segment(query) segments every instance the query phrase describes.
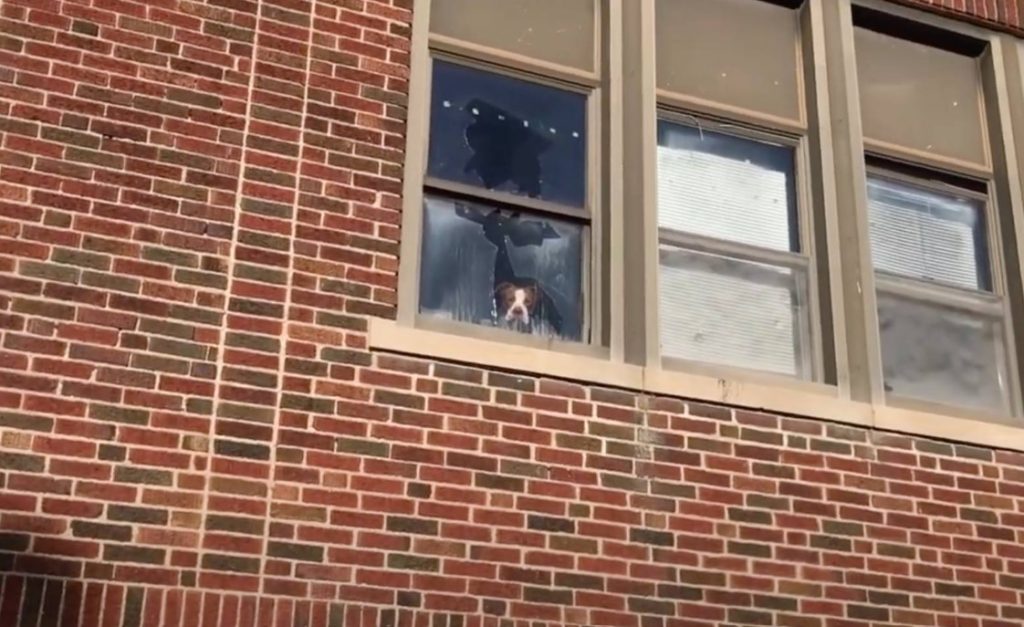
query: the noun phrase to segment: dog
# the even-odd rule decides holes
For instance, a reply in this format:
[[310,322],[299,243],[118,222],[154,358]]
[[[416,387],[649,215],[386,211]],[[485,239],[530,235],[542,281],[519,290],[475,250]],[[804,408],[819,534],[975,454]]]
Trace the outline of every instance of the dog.
[[526,277],[511,277],[497,283],[494,292],[494,301],[498,322],[504,327],[521,332],[544,335],[552,334],[561,335],[563,328],[563,320],[554,302],[537,280]]
[[530,326],[535,317],[539,287],[534,280],[521,280],[505,281],[496,286],[494,295],[499,315],[506,323],[513,324],[518,322],[525,326]]

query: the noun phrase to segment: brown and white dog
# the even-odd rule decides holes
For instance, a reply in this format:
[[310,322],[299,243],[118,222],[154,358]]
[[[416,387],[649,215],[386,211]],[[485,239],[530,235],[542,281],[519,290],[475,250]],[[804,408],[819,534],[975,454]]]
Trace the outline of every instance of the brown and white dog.
[[539,298],[538,287],[535,282],[527,280],[517,280],[513,282],[501,282],[495,289],[495,301],[497,305],[499,314],[505,322],[513,324],[518,322],[527,327],[531,325]]

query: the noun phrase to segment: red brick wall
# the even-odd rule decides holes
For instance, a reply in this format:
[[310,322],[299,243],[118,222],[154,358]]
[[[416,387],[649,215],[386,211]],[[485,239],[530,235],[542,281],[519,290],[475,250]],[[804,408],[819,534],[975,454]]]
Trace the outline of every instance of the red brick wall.
[[[542,626],[568,624],[680,627],[723,625],[1008,627],[1024,621],[1024,456],[610,390],[371,353],[366,348],[367,318],[393,316],[410,17],[408,0],[2,0],[0,15],[0,625],[293,625]],[[1017,25],[1014,2],[944,3]]]
[[894,0],[898,3],[913,6],[921,6],[939,12],[995,26],[998,28],[1020,32],[1022,25],[1021,18],[1022,0]]

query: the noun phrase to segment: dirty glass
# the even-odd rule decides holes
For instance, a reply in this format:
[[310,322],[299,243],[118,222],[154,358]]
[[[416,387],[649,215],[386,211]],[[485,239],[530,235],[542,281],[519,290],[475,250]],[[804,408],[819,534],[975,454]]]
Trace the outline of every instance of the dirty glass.
[[905,183],[869,176],[868,187],[870,237],[873,263],[876,270],[925,281],[932,281],[974,290],[991,290],[991,284],[983,208],[984,202]]
[[582,94],[436,59],[433,70],[427,176],[440,179],[576,207],[584,207],[586,183],[586,97]]
[[666,356],[806,378],[812,376],[806,272],[789,268],[740,260],[663,245],[660,249],[660,336],[662,354]]
[[585,70],[593,70],[595,65],[595,19],[598,6],[595,0],[454,0],[433,0],[430,4],[432,32],[465,41],[496,48],[516,54],[570,66]]
[[794,150],[790,147],[752,140],[662,120],[658,125],[657,179],[659,227],[775,250],[799,251],[799,240],[795,195]]
[[794,120],[801,119],[798,42],[800,37],[799,15],[797,11],[756,0],[657,0],[655,11],[656,78],[658,88],[687,96]]
[[[425,199],[420,284],[420,312],[432,317],[570,340],[582,340],[584,326],[582,292],[584,227],[567,221],[501,209],[482,204],[428,195]],[[512,308],[519,290],[519,308]]]
[[896,395],[952,405],[977,408],[1004,414],[1008,409],[1003,340],[1003,326],[999,319],[880,292],[878,299],[878,310],[885,386],[887,391]]
[[863,131],[866,138],[911,150],[981,164],[988,163],[982,96],[982,76],[980,59],[905,40],[858,27],[854,31]]

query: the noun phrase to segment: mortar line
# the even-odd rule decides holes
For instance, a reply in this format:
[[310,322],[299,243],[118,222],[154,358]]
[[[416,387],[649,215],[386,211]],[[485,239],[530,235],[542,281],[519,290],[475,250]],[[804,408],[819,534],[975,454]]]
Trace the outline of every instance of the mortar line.
[[256,10],[251,53],[249,59],[249,77],[246,95],[245,121],[242,133],[242,144],[238,162],[239,170],[237,178],[236,191],[231,237],[227,260],[227,273],[222,312],[215,364],[215,373],[210,420],[207,432],[206,466],[204,470],[203,497],[201,515],[201,527],[198,531],[200,544],[197,551],[196,580],[194,589],[198,589],[198,576],[202,569],[202,557],[205,553],[206,524],[210,513],[209,501],[211,494],[210,484],[213,476],[212,468],[215,455],[214,444],[215,429],[219,410],[225,360],[226,339],[228,332],[229,305],[234,284],[235,265],[242,207],[243,189],[245,166],[248,154],[248,140],[252,118],[253,96],[255,83],[257,51],[262,14],[262,0],[255,0]]
[[[309,9],[309,24],[306,43],[304,72],[302,76],[304,81],[299,131],[298,152],[293,189],[292,211],[290,219],[288,263],[281,337],[279,344],[277,385],[275,389],[277,404],[270,442],[269,475],[267,483],[266,518],[264,532],[264,548],[260,558],[260,583],[261,595],[265,585],[268,549],[270,540],[271,511],[274,499],[275,478],[277,463],[276,451],[280,433],[280,417],[286,377],[285,366],[292,309],[295,271],[296,242],[302,187],[302,175],[306,133],[310,95],[310,75],[318,0],[310,0]],[[298,611],[298,604],[293,604],[292,618],[293,622]],[[259,624],[260,611],[257,607],[256,618]]]

